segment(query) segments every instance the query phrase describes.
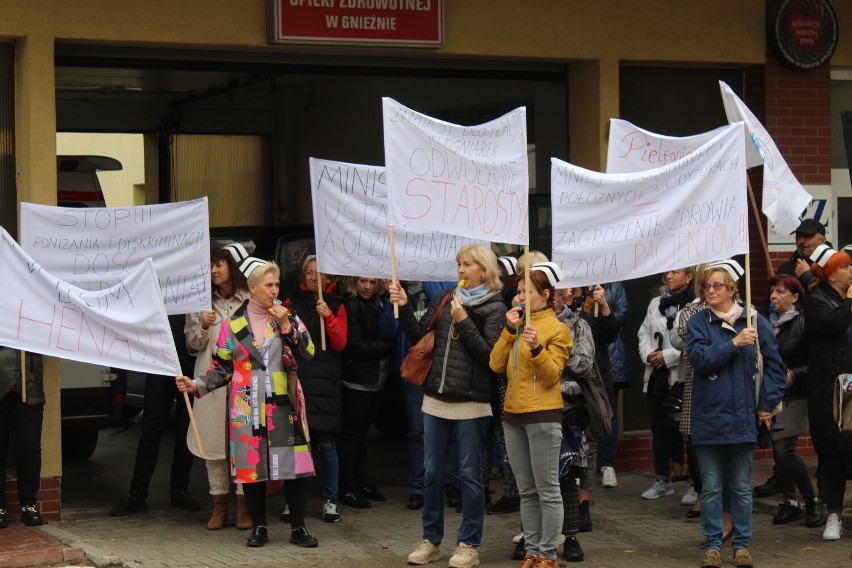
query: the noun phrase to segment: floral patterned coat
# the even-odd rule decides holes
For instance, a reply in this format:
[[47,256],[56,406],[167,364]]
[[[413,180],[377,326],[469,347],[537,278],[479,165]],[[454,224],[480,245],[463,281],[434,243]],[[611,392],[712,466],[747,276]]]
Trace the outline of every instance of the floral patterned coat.
[[303,429],[295,420],[295,401],[291,401],[291,387],[282,357],[285,353],[285,346],[290,348],[297,359],[308,360],[313,356],[314,346],[305,325],[296,316],[290,316],[294,331],[283,336],[274,320],[268,325],[260,345],[253,335],[246,312],[246,303],[228,320],[224,322],[214,350],[212,367],[204,377],[195,378],[199,397],[230,383],[228,406],[229,430],[229,453],[232,475],[237,483],[250,483],[271,480],[284,480],[298,478],[293,460],[293,447],[305,445]]

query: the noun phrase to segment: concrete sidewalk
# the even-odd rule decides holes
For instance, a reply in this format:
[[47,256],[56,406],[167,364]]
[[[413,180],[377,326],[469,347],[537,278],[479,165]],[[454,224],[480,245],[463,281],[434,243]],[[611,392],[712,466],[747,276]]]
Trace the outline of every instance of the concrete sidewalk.
[[[244,546],[249,532],[233,528],[233,510],[229,518],[230,525],[221,531],[208,531],[205,526],[211,506],[202,499],[206,509],[198,513],[187,513],[149,499],[149,512],[122,518],[109,517],[106,510],[92,509],[66,510],[63,520],[38,529],[28,529],[16,523],[0,533],[0,563],[1,567],[38,566],[53,562],[73,562],[76,551],[60,558],[44,556],[44,550],[85,551],[88,561],[97,566],[120,565],[137,568],[266,566],[289,567],[368,567],[405,566],[409,550],[421,537],[420,512],[406,510],[407,488],[398,485],[382,487],[389,500],[368,510],[353,510],[341,506],[341,522],[324,525],[318,517],[322,502],[315,494],[309,498],[308,529],[321,541],[317,549],[301,549],[288,543],[289,527],[276,520],[283,504],[280,492],[269,498],[270,543],[257,550]],[[680,505],[680,498],[689,486],[684,482],[675,483],[676,495],[645,502],[638,496],[654,481],[649,472],[619,473],[617,489],[596,489],[592,510],[594,531],[578,535],[587,559],[583,565],[601,567],[667,567],[698,566],[703,555],[699,521],[684,518],[687,507]],[[756,499],[751,549],[756,566],[806,566],[810,568],[852,565],[852,528],[840,541],[828,542],[821,540],[822,529],[807,529],[802,520],[782,527],[770,524],[776,498]],[[481,565],[502,568],[516,567],[519,563],[510,559],[513,536],[518,533],[520,520],[518,513],[486,517],[484,539],[480,552]],[[432,566],[444,566],[454,547],[460,515],[446,507],[443,559]],[[11,542],[36,543],[35,536],[42,539],[31,555],[32,562],[12,564],[7,549]],[[755,461],[753,483],[760,484],[771,474],[772,462]],[[731,563],[731,550],[723,550],[723,563]]]

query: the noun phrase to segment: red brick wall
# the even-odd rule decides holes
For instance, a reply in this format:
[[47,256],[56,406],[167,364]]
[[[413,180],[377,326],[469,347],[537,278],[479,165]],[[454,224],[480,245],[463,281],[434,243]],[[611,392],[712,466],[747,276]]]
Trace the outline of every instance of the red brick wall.
[[[38,495],[38,507],[44,518],[50,521],[60,519],[61,478],[42,478]],[[5,480],[5,490],[9,508],[9,520],[19,520],[20,516],[20,505],[17,492],[17,481],[11,470],[8,470]]]
[[[651,434],[647,432],[633,432],[625,434],[624,438],[619,441],[616,457],[615,470],[620,471],[653,471],[654,467],[651,445]],[[815,452],[809,434],[799,437],[797,444],[797,453],[801,456],[814,456]],[[772,449],[754,449],[754,459],[772,459]]]
[[[765,66],[747,69],[744,79],[744,96],[745,102],[767,129],[785,160],[800,183],[827,185],[831,183],[831,123],[830,68],[826,65],[816,70],[805,72],[793,70],[782,65],[768,48]],[[752,289],[757,300],[763,295],[767,278],[765,256],[762,251],[756,225],[752,218]],[[758,207],[762,198],[762,173],[755,167],[750,177]],[[775,269],[787,260],[791,251],[780,253],[770,253],[770,259]]]

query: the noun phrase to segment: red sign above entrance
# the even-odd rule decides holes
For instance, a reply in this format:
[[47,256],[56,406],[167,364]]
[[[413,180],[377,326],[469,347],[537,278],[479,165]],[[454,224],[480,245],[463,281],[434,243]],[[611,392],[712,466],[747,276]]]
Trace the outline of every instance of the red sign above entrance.
[[443,47],[443,0],[270,0],[272,7],[272,43],[292,43],[370,45],[393,45],[413,47]]

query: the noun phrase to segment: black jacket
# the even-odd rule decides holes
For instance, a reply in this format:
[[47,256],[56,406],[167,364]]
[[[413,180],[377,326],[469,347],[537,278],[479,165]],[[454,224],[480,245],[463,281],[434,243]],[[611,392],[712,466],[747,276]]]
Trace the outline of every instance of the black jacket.
[[381,304],[378,298],[366,300],[356,296],[347,296],[344,301],[348,319],[348,339],[346,348],[343,353],[344,371],[344,382],[351,383],[377,389],[381,386],[380,371],[381,360],[392,356],[395,343],[393,339],[382,338],[379,331],[379,318],[381,311]]
[[[608,344],[612,343],[618,339],[620,331],[620,326],[613,310],[607,317],[600,314],[596,317],[584,309],[585,297],[581,296],[575,300],[571,308],[590,325],[595,346],[595,361],[601,374],[606,389],[612,399],[613,392],[611,363],[608,348]],[[589,308],[594,311],[594,304]]]
[[[793,251],[791,258],[781,265],[776,272],[778,274],[786,274],[796,276],[795,270],[798,258],[801,258],[797,251]],[[810,271],[806,271],[800,276],[798,278],[806,293],[815,287],[819,281],[817,277]],[[811,263],[809,259],[805,258],[802,259],[810,265]]]
[[[450,302],[446,304],[437,322],[433,364],[423,386],[425,392],[444,396],[463,401],[490,402],[492,374],[489,365],[490,353],[505,324],[506,307],[498,290],[481,302],[465,308],[469,316],[461,322],[451,327],[452,320]],[[433,299],[427,311],[418,322],[409,303],[400,309],[400,322],[412,343],[416,343],[424,334],[438,306],[446,294],[453,293],[451,288]]]
[[850,326],[852,322],[852,299],[844,299],[827,284],[820,282],[806,299],[805,320],[809,346],[807,391],[809,420],[812,439],[816,450],[822,456],[852,455],[852,436],[842,435],[832,417],[833,391],[836,375],[852,371],[850,363]]
[[778,349],[786,368],[793,374],[793,381],[786,393],[785,400],[806,399],[807,391],[808,357],[808,345],[804,315],[801,313],[793,319],[783,323],[778,331],[776,338],[778,345]]
[[[332,349],[330,343],[324,351],[320,347],[320,317],[316,310],[316,300],[312,292],[305,289],[299,289],[291,294],[285,304],[295,312],[308,329],[315,344],[314,358],[308,362],[299,362],[298,375],[304,393],[310,429],[335,434],[340,433],[342,408],[341,395],[341,353]],[[346,317],[340,298],[330,290],[325,290],[323,299],[337,317]]]

